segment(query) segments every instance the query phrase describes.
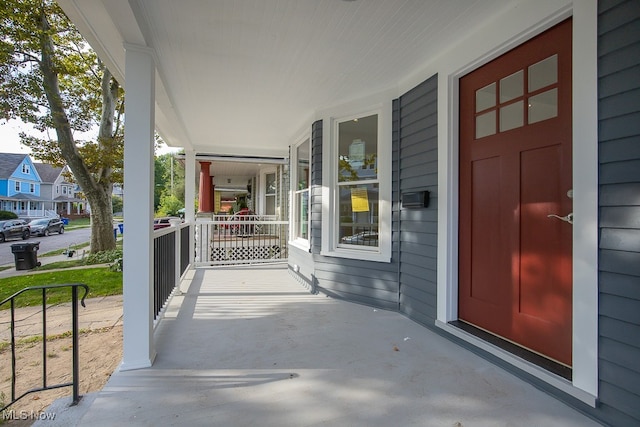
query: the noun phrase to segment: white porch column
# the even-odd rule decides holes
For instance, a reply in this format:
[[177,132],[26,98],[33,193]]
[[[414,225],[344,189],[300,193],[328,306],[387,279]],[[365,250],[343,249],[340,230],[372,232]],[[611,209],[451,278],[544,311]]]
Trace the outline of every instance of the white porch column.
[[[195,152],[192,150],[185,150],[185,221],[194,225],[193,226],[192,230],[195,230],[195,165],[196,167]],[[189,248],[193,248],[195,245],[194,236],[196,235],[192,232],[190,236]],[[193,264],[195,260],[194,252],[189,250],[189,263]]]
[[152,228],[153,214],[155,90],[155,63],[153,51],[143,46],[125,44],[126,54],[125,70],[126,80],[125,88],[127,111],[125,123],[124,164],[124,178],[127,190],[124,195],[124,220],[127,230],[127,237],[124,241],[123,274],[123,358],[120,370],[129,370],[143,368],[151,366],[156,355],[153,340],[153,233]]

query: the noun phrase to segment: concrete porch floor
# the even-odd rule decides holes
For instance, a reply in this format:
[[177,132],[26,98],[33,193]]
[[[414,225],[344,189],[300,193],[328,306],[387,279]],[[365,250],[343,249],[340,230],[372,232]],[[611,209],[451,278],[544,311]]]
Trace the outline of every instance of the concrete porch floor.
[[[58,425],[105,426],[119,425],[270,426],[492,426],[579,426],[598,425],[594,421],[519,379],[399,314],[312,294],[291,277],[283,264],[238,268],[197,269],[183,286],[184,295],[174,297],[156,332],[157,357],[152,368],[114,373],[103,390],[91,397],[86,396],[77,408],[62,408],[63,402],[57,403],[46,412],[56,412]],[[52,421],[38,421],[36,425],[53,426]]]

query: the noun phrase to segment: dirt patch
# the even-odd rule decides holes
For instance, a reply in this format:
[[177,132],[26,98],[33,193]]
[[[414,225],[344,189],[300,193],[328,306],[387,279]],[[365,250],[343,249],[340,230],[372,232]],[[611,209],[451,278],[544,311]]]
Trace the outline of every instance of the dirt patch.
[[[80,395],[101,390],[122,359],[122,326],[118,325],[113,327],[82,332],[79,341],[80,369]],[[30,389],[43,387],[43,341],[26,342],[17,345],[16,358],[16,396]],[[15,426],[31,425],[34,420],[15,420],[20,415],[33,418],[30,414],[41,414],[55,399],[73,395],[71,386],[57,389],[32,393],[24,397],[9,408],[10,414],[0,414],[0,424],[4,418],[7,425]],[[47,382],[49,386],[72,381],[72,339],[65,336],[46,341],[46,360]],[[8,347],[0,351],[0,392],[4,394],[6,402],[11,398],[11,351]]]

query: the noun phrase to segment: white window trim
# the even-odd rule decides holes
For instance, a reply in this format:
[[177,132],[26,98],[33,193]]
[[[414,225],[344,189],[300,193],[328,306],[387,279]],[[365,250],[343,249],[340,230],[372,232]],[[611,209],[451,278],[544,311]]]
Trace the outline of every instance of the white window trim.
[[22,166],[22,173],[25,174],[30,174],[30,168],[28,164],[27,163],[23,163]]
[[[291,146],[290,163],[289,172],[290,170],[290,216],[290,231],[289,236],[296,236],[287,243],[305,251],[310,251],[311,217],[311,170],[312,140],[310,134],[299,139],[296,144]],[[297,220],[299,207],[296,202],[296,196],[300,190],[297,189],[298,175],[298,162],[297,147],[308,141],[309,147],[309,168],[308,185],[306,191],[308,192],[307,235],[309,238],[305,239],[297,236]]]
[[[438,70],[438,102],[439,198],[438,227],[438,283],[437,326],[487,351],[534,376],[590,405],[595,407],[598,391],[598,310],[597,181],[597,5],[593,2],[568,2],[563,6],[552,5],[542,11],[531,3],[525,10],[511,11],[497,18],[513,27],[512,37],[503,38],[510,32],[504,27],[498,35],[494,27],[483,31],[482,36],[475,35],[472,42],[464,45],[464,51],[450,52],[439,60],[448,65]],[[510,354],[506,354],[467,334],[461,333],[446,322],[458,319],[458,187],[458,80],[465,74],[565,19],[573,15],[573,158],[574,206],[573,275],[573,380],[567,381],[559,378]],[[478,58],[478,52],[487,52]]]
[[29,186],[29,192],[31,193],[35,193],[36,191],[36,187],[35,183],[30,183]]
[[14,191],[17,192],[21,192],[21,182],[16,180],[15,182],[14,180]]
[[[392,235],[392,190],[392,105],[391,96],[383,101],[367,108],[336,111],[331,115],[323,120],[323,143],[322,228],[322,240],[321,255],[328,256],[390,263],[391,259]],[[338,216],[337,209],[337,122],[378,114],[378,174],[379,196],[379,244],[378,248],[364,247],[347,248],[338,246],[338,230],[334,219]]]

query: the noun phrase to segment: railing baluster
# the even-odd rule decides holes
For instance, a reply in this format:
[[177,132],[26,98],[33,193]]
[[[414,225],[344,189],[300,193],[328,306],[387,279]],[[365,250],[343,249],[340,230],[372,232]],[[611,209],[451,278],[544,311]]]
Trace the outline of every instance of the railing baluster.
[[42,288],[42,314],[43,334],[42,338],[43,342],[42,346],[43,352],[43,387],[47,387],[47,345],[46,322],[46,288]]
[[11,349],[12,361],[11,359],[12,371],[11,398],[15,402],[16,374],[15,376],[16,368],[16,355],[15,351],[16,347],[15,330],[15,302],[12,297],[10,306],[11,314],[10,328],[11,332]]
[[73,353],[72,357],[73,371],[73,397],[72,404],[77,405],[80,399],[79,390],[79,332],[78,317],[77,294],[77,287],[73,286],[72,289],[72,339]]
[[[79,342],[78,309],[77,305],[78,299],[77,288],[81,287],[85,290],[80,302],[82,306],[85,307],[85,299],[89,291],[87,284],[67,284],[51,285],[27,287],[17,292],[0,302],[0,306],[10,303],[11,356],[11,401],[2,408],[0,408],[0,413],[22,398],[31,393],[58,388],[72,386],[73,388],[73,403],[77,404],[80,398],[79,391]],[[27,391],[16,397],[16,348],[15,317],[15,302],[17,297],[26,292],[40,289],[42,297],[42,318],[43,324],[42,329],[43,353],[42,351],[43,362],[43,372],[42,387],[34,388]],[[53,385],[47,385],[47,370],[46,366],[47,356],[46,352],[47,344],[47,317],[46,313],[47,309],[46,300],[47,290],[55,288],[63,288],[66,287],[71,287],[72,293],[72,339],[73,350],[72,371],[72,382]]]

